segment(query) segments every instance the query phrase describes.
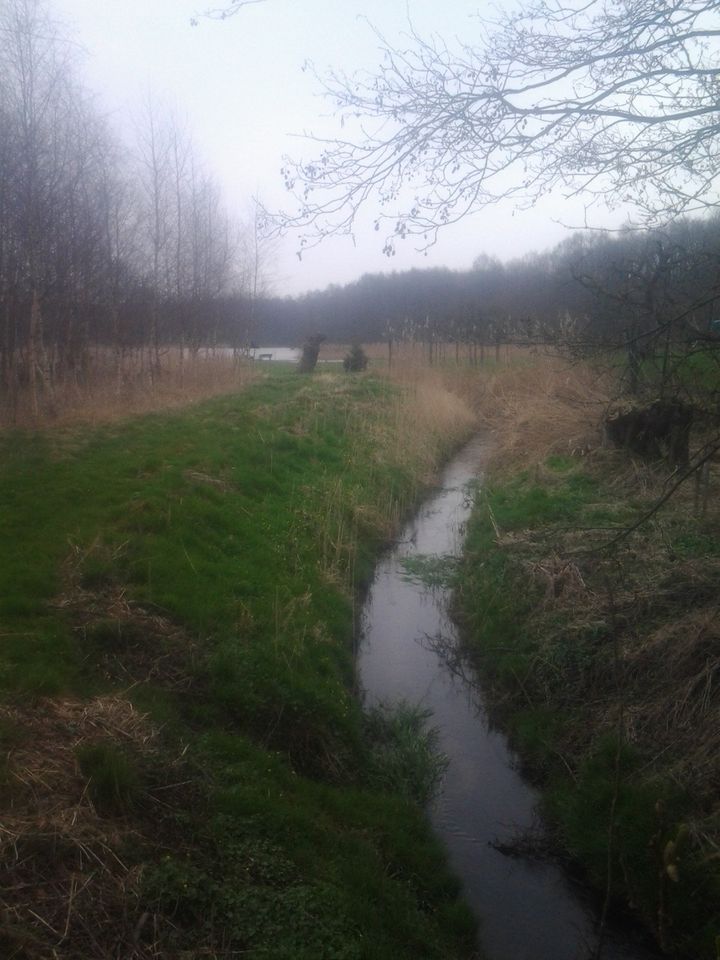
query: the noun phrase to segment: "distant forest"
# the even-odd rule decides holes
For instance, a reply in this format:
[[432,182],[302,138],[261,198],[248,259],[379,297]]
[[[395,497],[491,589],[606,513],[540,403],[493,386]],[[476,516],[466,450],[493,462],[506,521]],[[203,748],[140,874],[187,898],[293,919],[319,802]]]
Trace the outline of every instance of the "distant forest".
[[531,254],[505,264],[482,254],[468,271],[432,269],[366,276],[348,286],[334,286],[293,299],[266,298],[257,305],[257,327],[252,335],[273,343],[298,342],[307,334],[320,333],[332,340],[378,341],[387,339],[476,343],[488,346],[498,343],[562,339],[567,345],[590,346],[634,345],[637,353],[649,352],[661,337],[675,345],[720,339],[714,322],[720,264],[720,217],[681,221],[662,230],[623,230],[615,233],[595,232],[576,233],[550,251]]

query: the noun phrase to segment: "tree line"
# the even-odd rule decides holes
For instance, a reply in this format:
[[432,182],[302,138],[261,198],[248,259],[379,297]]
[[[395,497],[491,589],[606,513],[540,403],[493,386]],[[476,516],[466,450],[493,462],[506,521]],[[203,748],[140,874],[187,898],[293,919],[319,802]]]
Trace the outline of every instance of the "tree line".
[[452,344],[480,359],[507,343],[556,346],[575,355],[612,356],[623,374],[629,393],[658,394],[691,390],[691,366],[701,361],[716,368],[720,360],[720,334],[717,305],[720,240],[720,217],[686,218],[661,229],[626,229],[615,232],[577,232],[549,251],[526,255],[504,264],[484,254],[476,259],[471,270],[428,269],[364,276],[352,284],[333,286],[293,299],[267,298],[257,305],[260,334],[273,342],[296,342],[318,331],[333,341],[386,341],[411,339],[426,344],[431,359],[435,343]]
[[94,374],[115,378],[119,390],[127,377],[160,376],[164,349],[170,342],[187,348],[187,355],[217,341],[236,344],[248,339],[251,308],[246,293],[257,289],[256,250],[224,207],[218,185],[202,163],[185,123],[148,97],[131,144],[121,141],[78,80],[75,47],[42,0],[0,0],[0,400],[12,410],[24,395],[37,413],[51,411],[57,390],[69,384],[81,386]]

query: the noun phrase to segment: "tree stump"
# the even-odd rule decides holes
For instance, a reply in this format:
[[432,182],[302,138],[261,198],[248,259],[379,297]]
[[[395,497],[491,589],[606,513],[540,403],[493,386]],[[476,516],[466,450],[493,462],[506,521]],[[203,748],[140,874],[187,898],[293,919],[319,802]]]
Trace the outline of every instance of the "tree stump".
[[645,407],[638,407],[609,414],[605,421],[607,438],[616,446],[624,448],[646,459],[665,459],[671,467],[687,466],[689,459],[689,447],[690,433],[693,421],[693,408],[679,400],[658,400]]

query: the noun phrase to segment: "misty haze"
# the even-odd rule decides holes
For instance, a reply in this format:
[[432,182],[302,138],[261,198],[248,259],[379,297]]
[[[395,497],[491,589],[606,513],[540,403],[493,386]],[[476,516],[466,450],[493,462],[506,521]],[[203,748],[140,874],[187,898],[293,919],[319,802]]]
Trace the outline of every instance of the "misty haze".
[[152,0],[0,0],[0,955],[17,960],[157,960],[246,957],[256,960],[717,960],[720,940],[720,319],[718,190],[720,5],[716,0],[459,0],[322,4],[319,0]]

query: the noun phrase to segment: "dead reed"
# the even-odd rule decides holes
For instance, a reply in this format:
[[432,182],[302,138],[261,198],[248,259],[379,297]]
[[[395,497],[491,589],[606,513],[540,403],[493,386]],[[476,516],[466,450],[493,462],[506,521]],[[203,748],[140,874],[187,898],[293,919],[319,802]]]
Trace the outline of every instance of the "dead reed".
[[477,346],[465,345],[456,353],[455,344],[434,344],[431,363],[428,345],[416,343],[394,344],[392,366],[387,365],[387,345],[373,344],[365,348],[369,356],[384,363],[379,369],[420,399],[420,408],[425,403],[441,419],[462,421],[459,405],[451,413],[437,405],[441,395],[459,400],[468,415],[474,416],[477,428],[489,434],[493,441],[490,451],[493,469],[505,473],[540,463],[551,453],[582,454],[603,445],[601,419],[611,395],[610,379],[587,364],[573,363],[561,357],[529,348],[503,346],[497,352],[493,346],[479,355]]
[[[158,767],[157,730],[127,700],[116,696],[102,696],[89,701],[62,699],[44,700],[29,707],[0,706],[0,720],[5,728],[20,731],[5,755],[5,786],[11,802],[4,808],[0,835],[0,943],[4,956],[35,958],[66,956],[151,958],[157,956],[152,928],[156,919],[138,910],[141,872],[131,851],[155,844],[159,836],[156,813],[152,832],[144,829],[141,817],[105,817],[98,808],[78,763],[78,750],[89,744],[112,745],[133,755],[139,762]],[[169,809],[172,792],[165,791],[154,801],[146,794],[144,802]],[[170,781],[183,779],[163,764]]]
[[603,445],[602,415],[611,394],[610,384],[606,377],[584,364],[572,364],[561,358],[549,355],[526,356],[524,360],[494,370],[482,378],[475,402],[481,421],[491,433],[494,440],[493,467],[505,473],[543,462],[551,454],[582,455]]
[[172,347],[162,350],[159,359],[159,366],[152,362],[146,350],[128,350],[119,357],[108,350],[101,349],[95,352],[87,369],[81,376],[58,379],[36,407],[28,387],[19,386],[12,397],[0,398],[0,428],[41,428],[105,423],[152,412],[180,408],[214,396],[236,392],[262,375],[252,364],[228,348],[209,349],[193,352]]

